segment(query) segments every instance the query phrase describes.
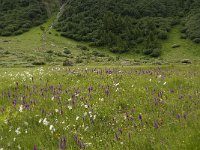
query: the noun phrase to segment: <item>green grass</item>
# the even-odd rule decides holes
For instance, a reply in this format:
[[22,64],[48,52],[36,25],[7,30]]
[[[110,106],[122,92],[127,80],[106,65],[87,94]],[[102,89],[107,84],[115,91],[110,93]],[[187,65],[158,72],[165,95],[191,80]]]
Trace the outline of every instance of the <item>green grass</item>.
[[[181,35],[179,27],[174,27],[176,28],[173,28],[169,35],[169,39],[165,41],[164,41],[162,50],[162,54],[161,58],[167,61],[172,62],[178,62],[182,60],[183,59],[189,59],[193,61],[194,62],[199,62],[200,60],[200,45],[198,44],[196,44],[189,39],[180,39]],[[172,44],[173,46],[174,44],[178,44],[181,46],[178,48],[172,48]]]
[[[200,71],[198,66],[171,66],[155,67],[151,66],[139,67],[100,67],[96,68],[88,67],[76,67],[66,68],[60,67],[26,68],[28,69],[17,68],[13,69],[5,68],[0,69],[0,135],[0,148],[7,149],[33,149],[34,145],[38,149],[59,149],[59,145],[64,143],[62,139],[66,139],[66,145],[64,149],[80,149],[81,146],[87,149],[139,149],[170,149],[174,150],[183,149],[200,149],[199,138],[199,119],[200,114],[199,103],[199,76]],[[55,130],[50,130],[51,124]],[[47,126],[44,120],[47,120]]]
[[[170,31],[168,40],[162,41],[162,53],[161,57],[157,58],[153,58],[132,52],[124,54],[114,54],[110,52],[107,48],[99,48],[89,47],[89,43],[77,42],[73,40],[65,38],[59,35],[60,34],[53,29],[49,29],[56,17],[52,17],[52,18],[42,25],[41,26],[45,27],[45,40],[42,40],[43,38],[44,31],[41,30],[40,27],[36,27],[30,30],[30,31],[18,36],[6,37],[0,37],[0,66],[7,67],[23,66],[27,67],[31,67],[34,61],[44,62],[49,65],[61,65],[66,58],[66,57],[71,60],[77,65],[88,65],[92,66],[101,65],[128,65],[153,64],[180,63],[181,60],[186,59],[190,59],[193,63],[198,64],[200,59],[200,44],[194,44],[191,40],[187,39],[180,39],[181,34],[178,25]],[[63,55],[63,51],[64,47],[68,48],[73,54],[66,56]],[[106,57],[99,57],[92,54],[93,51],[102,52]],[[88,46],[89,51],[83,51],[78,48],[78,45]],[[84,62],[80,64],[76,64],[77,57],[80,57]],[[180,44],[180,48],[172,48],[172,44]],[[51,54],[46,52],[50,50],[54,52]],[[115,59],[119,56],[119,60]],[[110,59],[112,61],[107,61]]]

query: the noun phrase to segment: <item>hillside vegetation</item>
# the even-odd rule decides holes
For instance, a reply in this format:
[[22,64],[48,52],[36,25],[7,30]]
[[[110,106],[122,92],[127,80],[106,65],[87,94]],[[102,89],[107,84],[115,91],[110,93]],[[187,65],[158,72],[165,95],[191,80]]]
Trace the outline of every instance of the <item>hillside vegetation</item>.
[[0,0],[0,35],[4,36],[17,35],[21,34],[27,31],[31,28],[35,26],[37,26],[43,23],[53,11],[57,8],[59,4],[58,0],[51,1],[47,0]]
[[182,25],[183,38],[189,38],[198,43],[199,41],[200,33],[199,35],[200,28],[198,24],[200,20],[198,11],[199,5],[199,1],[191,0],[143,0],[116,0],[86,0],[82,1],[78,0],[68,0],[63,13],[59,19],[56,29],[61,32],[61,35],[67,37],[80,41],[90,41],[92,45],[99,46],[108,46],[112,52],[117,52],[122,53],[131,50],[137,51],[136,47],[142,43],[143,47],[139,49],[145,54],[156,57],[160,55],[161,41],[168,38],[168,33],[173,26],[181,23]]

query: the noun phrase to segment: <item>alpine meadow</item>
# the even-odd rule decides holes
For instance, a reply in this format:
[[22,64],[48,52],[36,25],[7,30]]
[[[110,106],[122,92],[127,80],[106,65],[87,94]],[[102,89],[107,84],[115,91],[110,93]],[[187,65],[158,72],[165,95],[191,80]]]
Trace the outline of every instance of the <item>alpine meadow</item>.
[[200,0],[194,0],[0,0],[0,150],[77,150],[81,149],[92,150],[200,150],[200,12]]

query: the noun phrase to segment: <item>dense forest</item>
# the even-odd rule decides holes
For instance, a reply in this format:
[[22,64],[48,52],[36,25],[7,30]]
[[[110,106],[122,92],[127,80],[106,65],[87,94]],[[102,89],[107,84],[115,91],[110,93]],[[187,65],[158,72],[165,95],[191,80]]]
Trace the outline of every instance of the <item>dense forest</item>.
[[60,32],[62,36],[74,39],[78,41],[86,41],[91,43],[91,46],[104,46],[109,48],[113,53],[123,53],[129,51],[141,52],[147,55],[151,55],[153,57],[158,57],[161,52],[161,42],[168,38],[168,34],[173,26],[178,25],[180,26],[180,30],[182,34],[180,38],[188,38],[196,43],[200,43],[200,0],[121,0],[46,0],[0,0],[0,35],[3,36],[16,35],[21,34],[29,30],[31,27],[39,25],[45,21],[49,17],[55,9],[58,9],[60,4],[65,3],[65,6],[55,26],[55,29]]
[[117,52],[122,53],[131,50],[138,45],[143,45],[143,53],[155,57],[160,56],[160,41],[168,38],[168,33],[173,26],[179,24],[182,26],[181,32],[183,33],[182,38],[189,38],[198,43],[200,36],[200,28],[199,24],[200,20],[200,12],[198,8],[200,8],[200,4],[199,0],[126,0],[68,0],[63,13],[58,22],[56,29],[61,32],[61,35],[70,38],[80,41],[90,41],[91,45],[100,46],[108,46],[112,52]]
[[24,32],[28,31],[31,27],[39,25],[45,21],[47,19],[51,12],[53,12],[58,2],[54,0],[53,2],[49,0],[0,0],[0,35],[5,36],[22,34]]

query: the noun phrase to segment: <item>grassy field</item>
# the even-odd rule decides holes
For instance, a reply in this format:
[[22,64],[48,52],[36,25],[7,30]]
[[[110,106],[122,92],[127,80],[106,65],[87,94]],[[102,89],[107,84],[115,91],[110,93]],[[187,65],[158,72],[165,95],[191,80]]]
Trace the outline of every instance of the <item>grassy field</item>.
[[169,149],[173,150],[184,149],[199,149],[200,125],[199,121],[200,117],[199,101],[200,93],[199,86],[200,82],[199,78],[200,74],[199,66],[174,66],[170,66],[154,67],[150,66],[142,67],[100,67],[96,68],[90,67],[69,67],[45,67],[21,69],[17,68],[12,69],[4,68],[0,69],[0,150],[15,149],[43,149],[47,150],[56,149],[111,149],[115,150],[120,149],[134,149],[143,150],[152,149]]

